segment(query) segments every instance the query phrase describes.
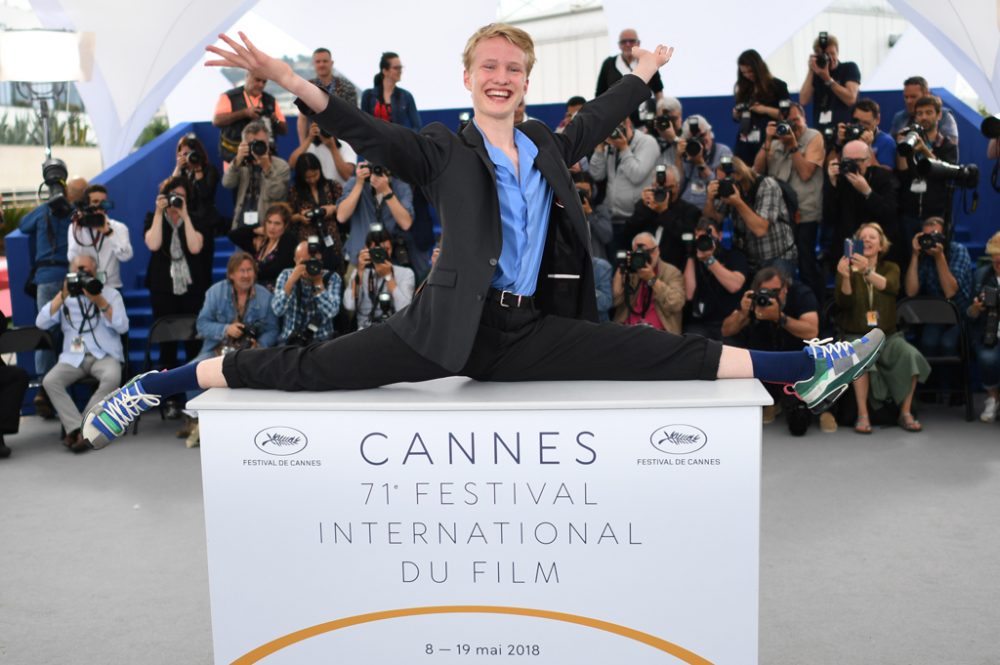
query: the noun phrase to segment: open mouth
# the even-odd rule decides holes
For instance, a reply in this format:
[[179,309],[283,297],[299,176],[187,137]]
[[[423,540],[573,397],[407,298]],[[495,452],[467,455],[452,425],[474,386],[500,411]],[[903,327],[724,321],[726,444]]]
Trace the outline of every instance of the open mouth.
[[496,89],[490,89],[485,91],[486,96],[491,99],[499,101],[504,101],[508,100],[511,96],[512,92],[508,90]]

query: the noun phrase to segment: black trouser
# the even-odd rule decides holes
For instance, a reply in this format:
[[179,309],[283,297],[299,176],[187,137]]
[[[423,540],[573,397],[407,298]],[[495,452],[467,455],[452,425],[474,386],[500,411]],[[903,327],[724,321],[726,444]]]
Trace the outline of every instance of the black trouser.
[[[198,314],[204,302],[204,292],[189,289],[187,293],[180,295],[161,292],[150,292],[150,298],[154,322],[159,318],[170,315],[187,314]],[[158,366],[167,369],[178,367],[178,342],[165,342],[160,344],[160,353]],[[201,339],[184,342],[186,360],[190,361],[199,353],[202,343]]]
[[485,305],[473,348],[466,365],[458,372],[451,372],[416,353],[384,323],[339,338],[302,347],[283,347],[243,350],[224,356],[223,373],[229,387],[301,391],[370,388],[397,382],[419,382],[458,374],[482,381],[585,380],[712,380],[717,377],[722,344],[699,336],[676,335],[645,327],[628,327],[613,323],[600,324],[542,314],[532,309],[503,308],[492,302]]
[[0,360],[0,435],[18,433],[20,410],[29,381],[27,372],[22,368],[14,366],[7,366]]

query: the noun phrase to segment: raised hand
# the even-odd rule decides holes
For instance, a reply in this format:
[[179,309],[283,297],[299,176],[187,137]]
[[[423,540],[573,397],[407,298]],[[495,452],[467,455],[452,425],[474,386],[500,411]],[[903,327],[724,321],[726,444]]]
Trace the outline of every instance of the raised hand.
[[638,58],[638,63],[633,72],[648,83],[659,68],[664,66],[671,59],[674,49],[661,44],[652,51],[648,51],[638,47],[633,47],[632,52],[633,57]]
[[228,51],[213,45],[206,46],[206,50],[219,56],[220,59],[206,61],[206,66],[236,67],[247,71],[259,77],[274,81],[287,89],[286,85],[295,75],[290,65],[281,60],[271,57],[256,47],[242,31],[238,34],[243,43],[241,44],[224,34],[219,34],[219,38],[225,42],[232,50]]

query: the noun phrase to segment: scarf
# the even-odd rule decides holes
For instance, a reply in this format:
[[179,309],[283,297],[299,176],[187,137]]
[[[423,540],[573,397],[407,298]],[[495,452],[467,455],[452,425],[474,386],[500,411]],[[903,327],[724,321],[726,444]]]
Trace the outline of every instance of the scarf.
[[183,220],[176,224],[168,216],[167,220],[173,231],[170,243],[169,252],[171,262],[170,267],[170,275],[172,280],[173,294],[178,296],[186,293],[193,280],[190,271],[180,240],[180,227],[183,223]]

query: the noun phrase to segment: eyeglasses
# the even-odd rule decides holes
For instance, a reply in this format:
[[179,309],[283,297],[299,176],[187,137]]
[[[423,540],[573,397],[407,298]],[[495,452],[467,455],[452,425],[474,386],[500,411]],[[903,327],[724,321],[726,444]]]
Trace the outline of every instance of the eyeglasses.
[[638,44],[640,40],[636,39],[623,39],[618,42],[620,46],[621,45],[634,44]]
[[397,66],[391,66],[390,69],[398,71],[402,71],[404,67],[405,66],[399,65],[395,65]]

